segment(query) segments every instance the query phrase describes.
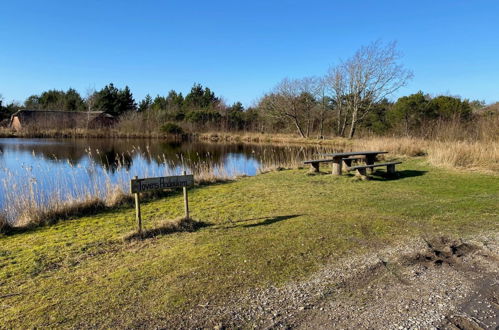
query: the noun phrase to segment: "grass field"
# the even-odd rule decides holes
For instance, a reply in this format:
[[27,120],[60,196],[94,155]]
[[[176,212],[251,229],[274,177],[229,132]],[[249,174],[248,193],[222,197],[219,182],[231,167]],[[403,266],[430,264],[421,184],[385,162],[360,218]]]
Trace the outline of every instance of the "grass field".
[[[428,236],[437,235],[464,236],[483,231],[499,229],[499,176],[453,171],[429,166],[424,158],[407,160],[399,167],[400,177],[392,180],[377,176],[369,181],[361,181],[349,176],[309,175],[307,170],[289,170],[242,178],[232,182],[196,187],[189,192],[193,218],[207,225],[194,232],[184,232],[158,236],[140,241],[122,239],[135,229],[133,206],[125,207],[92,216],[60,222],[56,225],[36,228],[30,231],[0,236],[0,326],[7,328],[48,327],[113,327],[166,326],[169,320],[182,317],[182,313],[197,304],[215,303],[248,290],[305,278],[325,265],[354,254],[376,249],[411,236]],[[163,220],[181,217],[183,208],[181,194],[173,194],[169,197],[143,204],[143,215],[146,228],[156,228]]]

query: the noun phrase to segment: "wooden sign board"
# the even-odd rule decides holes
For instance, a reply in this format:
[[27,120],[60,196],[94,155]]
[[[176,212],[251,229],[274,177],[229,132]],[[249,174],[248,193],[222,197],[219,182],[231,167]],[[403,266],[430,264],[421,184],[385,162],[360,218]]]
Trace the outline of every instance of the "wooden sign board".
[[139,193],[156,190],[168,189],[173,188],[193,186],[194,184],[194,176],[192,175],[169,176],[165,177],[161,177],[138,179],[131,179],[131,193]]
[[184,202],[185,210],[185,218],[189,220],[189,207],[187,191],[187,186],[194,186],[194,175],[186,175],[186,171],[183,171],[183,174],[178,176],[174,176],[150,178],[139,179],[136,175],[131,181],[130,189],[131,193],[135,195],[136,217],[138,228],[138,233],[142,235],[142,223],[140,203],[140,193],[156,190],[168,189],[180,187],[183,187]]

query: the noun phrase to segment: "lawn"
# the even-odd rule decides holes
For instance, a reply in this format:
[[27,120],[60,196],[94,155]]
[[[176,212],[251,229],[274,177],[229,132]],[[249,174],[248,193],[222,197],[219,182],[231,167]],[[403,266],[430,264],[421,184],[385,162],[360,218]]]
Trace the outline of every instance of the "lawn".
[[[427,165],[425,158],[407,160],[399,167],[400,175],[396,180],[376,176],[371,181],[362,181],[350,176],[310,175],[307,170],[288,170],[268,173],[231,182],[197,187],[190,190],[191,216],[207,225],[196,231],[162,235],[140,241],[122,239],[135,228],[135,213],[132,205],[92,216],[60,222],[54,225],[0,237],[0,327],[12,328],[39,327],[113,327],[166,326],[169,319],[177,317],[194,305],[221,301],[225,298],[248,290],[305,278],[321,267],[353,254],[377,248],[414,235],[438,235],[465,236],[482,231],[499,229],[499,176],[443,170]],[[165,198],[146,203],[142,207],[145,228],[154,228],[161,220],[179,218],[183,212],[182,195],[177,193]]]

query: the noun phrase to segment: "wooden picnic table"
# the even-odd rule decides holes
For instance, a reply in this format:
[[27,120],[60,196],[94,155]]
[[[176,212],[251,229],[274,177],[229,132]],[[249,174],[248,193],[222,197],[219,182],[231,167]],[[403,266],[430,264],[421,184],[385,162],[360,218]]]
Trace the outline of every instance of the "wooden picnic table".
[[353,152],[343,152],[327,154],[323,153],[319,155],[331,157],[332,167],[332,175],[342,175],[342,164],[344,159],[352,158],[356,156],[362,156],[365,160],[366,165],[372,165],[376,161],[378,154],[384,154],[389,153],[386,151],[357,151]]

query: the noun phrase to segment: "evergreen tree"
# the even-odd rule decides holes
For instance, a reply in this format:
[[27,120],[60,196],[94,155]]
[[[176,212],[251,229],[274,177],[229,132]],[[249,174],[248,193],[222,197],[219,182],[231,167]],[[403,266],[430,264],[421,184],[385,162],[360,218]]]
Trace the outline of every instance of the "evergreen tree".
[[114,116],[118,116],[123,114],[129,111],[135,111],[137,107],[134,99],[132,94],[130,90],[127,85],[124,90],[120,90],[111,83],[105,86],[102,90],[96,93],[95,108],[101,111],[103,111]]
[[122,114],[126,112],[132,111],[136,111],[137,109],[137,105],[130,90],[128,86],[125,86],[125,88],[119,92],[119,107],[120,111],[119,114]]
[[182,93],[178,93],[174,90],[171,90],[166,98],[167,106],[168,104],[169,109],[179,110],[183,107],[184,99]]
[[85,103],[83,99],[78,92],[74,89],[70,88],[66,92],[64,96],[64,110],[73,111],[85,111],[86,107]]
[[150,95],[148,93],[145,98],[140,102],[138,108],[138,112],[142,112],[150,109],[153,103],[153,101]]
[[215,107],[220,101],[215,95],[208,87],[204,88],[199,84],[195,84],[191,89],[190,93],[186,95],[184,104],[188,107],[192,109],[200,108]]

